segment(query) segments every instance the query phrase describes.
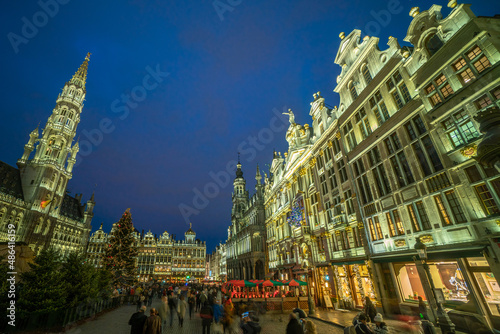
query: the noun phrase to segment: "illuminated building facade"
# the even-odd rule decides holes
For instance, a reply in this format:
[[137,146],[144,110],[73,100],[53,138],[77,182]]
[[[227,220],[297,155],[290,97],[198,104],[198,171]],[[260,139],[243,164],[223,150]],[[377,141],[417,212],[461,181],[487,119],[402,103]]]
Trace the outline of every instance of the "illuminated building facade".
[[[401,313],[403,309],[417,308],[419,295],[431,305],[436,305],[435,293],[442,293],[444,306],[454,310],[449,314],[452,321],[471,315],[471,310],[490,327],[500,328],[500,291],[498,279],[500,275],[500,175],[497,167],[480,165],[473,157],[480,140],[485,140],[480,161],[495,161],[486,156],[496,144],[482,137],[477,120],[499,119],[500,84],[498,38],[500,26],[498,17],[475,17],[468,5],[457,5],[450,0],[451,13],[443,19],[440,7],[436,5],[420,13],[418,8],[411,9],[413,18],[404,41],[412,45],[401,47],[396,38],[390,37],[385,50],[378,49],[378,37],[363,36],[357,29],[347,35],[340,33],[341,43],[334,62],[342,68],[334,91],[340,94],[339,107],[328,107],[319,92],[314,95],[309,114],[312,118],[312,126],[298,124],[292,111],[286,137],[289,147],[283,155],[275,152],[270,170],[270,176],[265,178],[265,204],[269,277],[308,280],[317,303],[322,305],[326,295],[334,296],[342,308],[361,308],[367,295],[388,313]],[[418,239],[426,246],[430,276],[438,292],[433,292],[424,266],[415,248]]]
[[7,241],[7,227],[10,223],[16,226],[16,241],[27,243],[36,255],[44,248],[53,247],[60,250],[64,257],[71,251],[84,251],[88,240],[95,203],[93,194],[86,203],[82,204],[82,195],[70,196],[67,192],[67,184],[72,177],[79,146],[78,142],[73,143],[81,116],[86,93],[85,86],[90,53],[72,78],[66,83],[57,98],[55,106],[44,127],[40,136],[38,127],[30,133],[28,142],[25,146],[23,155],[17,162],[18,169],[0,161],[0,241]]

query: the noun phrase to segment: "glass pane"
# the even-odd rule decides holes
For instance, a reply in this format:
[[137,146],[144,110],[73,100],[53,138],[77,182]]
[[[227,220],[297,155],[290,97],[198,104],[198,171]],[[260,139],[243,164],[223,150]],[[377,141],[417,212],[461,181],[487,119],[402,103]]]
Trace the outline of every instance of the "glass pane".
[[483,297],[492,315],[496,316],[500,316],[500,287],[497,282],[492,272],[483,272],[481,273],[474,273],[474,276],[481,291]]

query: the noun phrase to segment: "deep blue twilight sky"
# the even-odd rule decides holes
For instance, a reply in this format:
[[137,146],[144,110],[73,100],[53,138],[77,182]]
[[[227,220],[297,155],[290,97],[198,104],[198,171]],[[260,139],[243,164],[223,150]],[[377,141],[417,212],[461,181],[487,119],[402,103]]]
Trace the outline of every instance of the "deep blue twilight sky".
[[[340,41],[338,35],[343,30],[347,36],[354,28],[360,28],[366,34],[380,37],[380,48],[385,48],[389,36],[397,37],[401,45],[411,19],[408,14],[412,5],[427,10],[433,1],[285,1],[213,0],[205,1],[79,1],[59,0],[58,8],[49,5],[52,17],[42,14],[42,3],[54,3],[54,0],[4,2],[0,16],[1,81],[0,160],[13,166],[21,156],[30,132],[41,122],[42,128],[54,108],[57,95],[82,62],[87,52],[92,53],[89,65],[86,101],[77,133],[84,144],[68,188],[72,194],[81,193],[86,201],[95,189],[96,202],[93,231],[103,222],[106,232],[130,206],[135,227],[160,234],[165,230],[181,239],[188,226],[179,205],[199,211],[189,217],[198,238],[207,241],[207,253],[211,252],[217,243],[226,240],[230,216],[233,172],[228,186],[213,188],[210,172],[221,174],[240,151],[248,189],[253,192],[256,163],[262,167],[271,162],[273,148],[282,152],[287,150],[282,123],[273,123],[274,132],[269,131],[271,121],[277,119],[273,109],[293,108],[298,123],[312,123],[308,114],[313,92],[320,91],[330,106],[338,105],[338,96],[332,91],[341,68],[333,63]],[[476,15],[493,15],[500,12],[500,2],[482,0],[473,2],[472,8]],[[85,133],[94,133],[102,119],[110,119],[111,128],[96,145],[90,144]],[[203,193],[206,185],[213,198],[193,204],[196,188]],[[121,97],[132,92],[139,102],[130,101],[129,115],[125,114]],[[159,76],[158,85],[146,75],[158,69],[170,75]],[[443,8],[443,14],[448,15],[447,1],[437,1]],[[39,24],[36,32],[22,27],[33,23]],[[248,137],[260,135],[253,147]],[[149,90],[142,88],[146,76]],[[393,13],[387,17],[389,2]],[[287,124],[287,116],[280,117]],[[219,14],[213,5],[219,5]]]

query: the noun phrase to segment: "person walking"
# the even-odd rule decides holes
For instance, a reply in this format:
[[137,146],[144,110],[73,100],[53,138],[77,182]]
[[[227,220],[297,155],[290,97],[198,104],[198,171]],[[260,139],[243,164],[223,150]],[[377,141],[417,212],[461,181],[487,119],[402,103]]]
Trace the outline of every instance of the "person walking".
[[189,314],[190,319],[192,319],[192,313],[196,303],[194,295],[193,296],[192,292],[189,292],[188,296],[188,300]]
[[170,313],[170,327],[174,326],[173,325],[173,322],[174,314],[178,313],[177,312],[176,307],[177,309],[177,305],[176,301],[175,296],[172,291],[168,298],[168,305]]
[[183,327],[183,322],[186,311],[187,305],[184,295],[181,294],[180,298],[178,301],[177,310],[178,314],[178,318],[180,327]]
[[361,313],[358,317],[358,318],[353,321],[354,326],[356,333],[357,334],[373,334],[373,332],[368,328],[367,323],[368,318],[367,317],[364,313]]
[[377,312],[374,304],[373,304],[368,296],[365,297],[365,302],[364,313],[367,317],[367,321],[373,322],[374,317],[377,315]]
[[305,323],[304,334],[318,334],[317,331],[316,326],[311,320],[307,320]]
[[139,311],[133,314],[130,319],[128,323],[131,327],[131,329],[130,334],[142,334],[142,333],[144,326],[145,321],[146,323],[147,317],[145,314],[146,306],[142,306]]
[[373,321],[375,324],[374,333],[377,334],[388,334],[389,332],[388,328],[385,322],[383,322],[383,318],[382,314],[378,313],[377,313],[373,320]]
[[144,305],[146,304],[144,304],[145,298],[145,296],[141,293],[139,296],[137,303],[137,311]]
[[289,321],[286,328],[286,334],[304,334],[304,332],[301,325],[298,320],[298,314],[293,312],[289,314]]
[[162,322],[162,327],[166,326],[167,318],[169,309],[168,304],[167,298],[166,297],[162,297],[160,303],[160,305],[158,309],[160,318],[161,318]]
[[202,319],[202,334],[210,334],[210,327],[212,322],[213,316],[213,311],[212,307],[207,303],[209,302],[205,302],[202,307],[200,311],[200,316]]
[[145,322],[144,325],[143,329],[142,334],[161,334],[162,332],[161,319],[157,314],[156,316],[156,309],[151,307],[150,311],[150,315]]

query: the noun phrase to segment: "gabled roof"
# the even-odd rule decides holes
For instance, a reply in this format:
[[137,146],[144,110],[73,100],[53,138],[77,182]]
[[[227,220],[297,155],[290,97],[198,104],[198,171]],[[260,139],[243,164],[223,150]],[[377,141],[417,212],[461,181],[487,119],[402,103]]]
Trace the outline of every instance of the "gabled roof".
[[61,205],[60,214],[63,216],[79,221],[83,221],[84,216],[83,215],[84,211],[84,207],[81,204],[79,200],[66,194],[65,194]]
[[19,170],[15,167],[13,167],[1,161],[0,162],[0,192],[14,197],[19,199],[24,200],[21,179]]

